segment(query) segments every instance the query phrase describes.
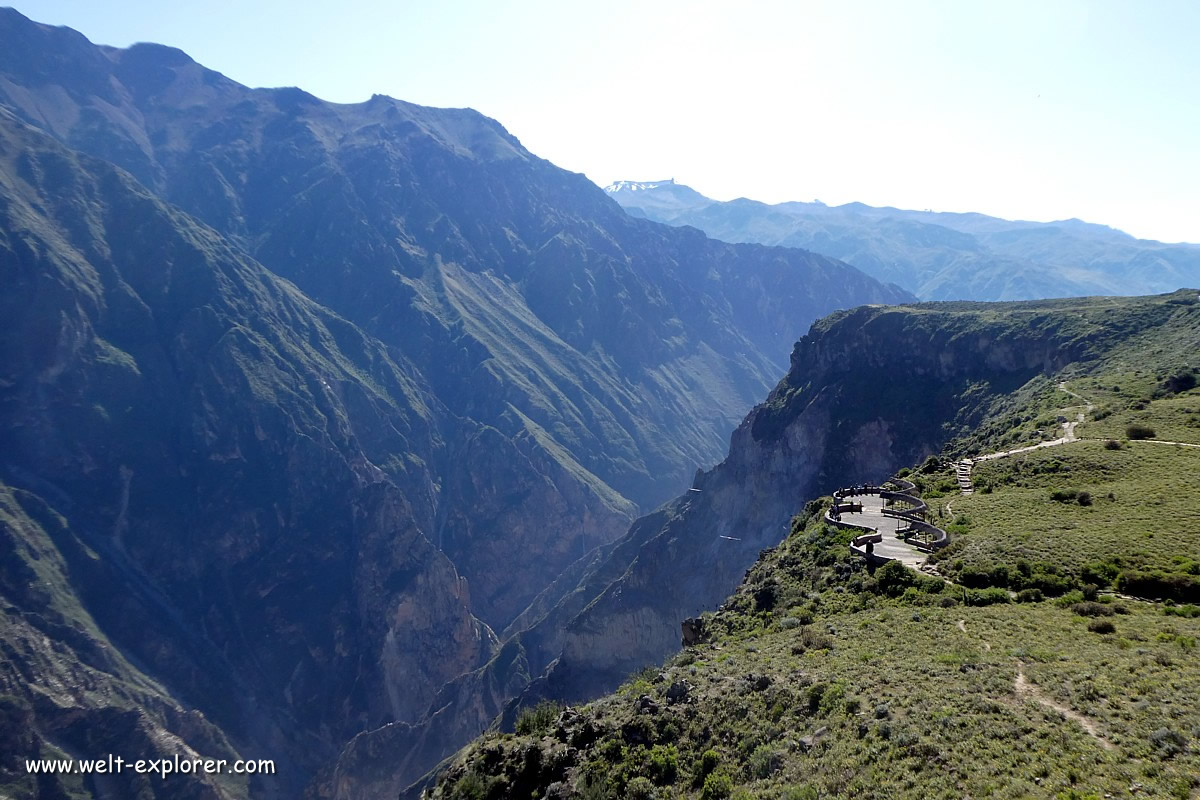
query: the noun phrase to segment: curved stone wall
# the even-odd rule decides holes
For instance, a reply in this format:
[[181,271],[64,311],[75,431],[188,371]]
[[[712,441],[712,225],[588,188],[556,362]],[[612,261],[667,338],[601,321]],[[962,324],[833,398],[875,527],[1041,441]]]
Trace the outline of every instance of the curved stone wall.
[[949,544],[949,536],[946,531],[926,521],[924,517],[928,510],[928,504],[917,495],[915,484],[909,481],[898,479],[890,482],[901,490],[893,491],[872,485],[863,485],[838,489],[833,494],[834,502],[823,516],[827,523],[841,529],[865,531],[862,535],[854,537],[850,545],[852,552],[877,565],[892,559],[867,550],[867,544],[882,542],[882,533],[868,526],[841,521],[837,515],[844,512],[861,511],[861,504],[856,510],[853,503],[841,502],[846,498],[863,495],[879,495],[883,500],[908,504],[907,508],[883,508],[882,512],[885,516],[904,521],[908,527],[908,531],[922,533],[932,538],[930,542],[914,540],[909,536],[905,536],[906,543],[920,551],[931,552]]

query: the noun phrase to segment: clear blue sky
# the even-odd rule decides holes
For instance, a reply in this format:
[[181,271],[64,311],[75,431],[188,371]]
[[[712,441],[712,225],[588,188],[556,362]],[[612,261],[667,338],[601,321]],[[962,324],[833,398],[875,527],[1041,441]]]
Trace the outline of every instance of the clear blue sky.
[[651,180],[672,177],[718,199],[858,201],[909,208],[983,212],[1011,218],[1046,220],[1074,217],[1119,227],[1141,237],[1200,242],[1200,3],[1195,0],[968,2],[831,0],[827,2],[532,1],[212,0],[202,3],[137,0],[14,0],[17,9],[39,21],[75,27],[95,42],[121,46],[151,40],[180,47],[211,68],[252,86],[296,85],[331,101],[358,102],[377,92],[428,105],[473,107],[499,120],[534,152],[601,184],[617,179]]

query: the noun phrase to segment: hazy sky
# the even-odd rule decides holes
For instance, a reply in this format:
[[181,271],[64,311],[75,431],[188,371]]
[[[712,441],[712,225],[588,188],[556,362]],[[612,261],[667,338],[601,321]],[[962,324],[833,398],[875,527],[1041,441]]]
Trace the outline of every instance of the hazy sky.
[[14,0],[17,9],[39,21],[74,26],[95,42],[124,46],[139,40],[172,44],[235,80],[254,86],[297,85],[329,101],[358,102],[377,92],[428,105],[472,107],[498,119],[533,152],[598,182],[674,178],[718,199],[857,201],[919,209],[978,211],[1013,218],[1047,220],[1074,217],[1119,227],[1141,237],[1200,242],[1200,2],[1069,0],[955,2],[788,2],[550,1],[214,0],[193,3],[158,0]]

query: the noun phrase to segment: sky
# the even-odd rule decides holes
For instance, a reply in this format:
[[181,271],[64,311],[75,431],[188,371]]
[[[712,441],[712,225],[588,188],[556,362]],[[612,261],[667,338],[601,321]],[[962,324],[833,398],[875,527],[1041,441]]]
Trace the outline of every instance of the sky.
[[676,179],[715,199],[854,201],[905,208],[980,212],[1008,218],[1047,221],[1074,217],[1119,228],[1142,238],[1200,243],[1200,3],[1193,0],[1005,0],[1001,2],[906,0],[755,1],[586,0],[337,0],[208,0],[198,3],[139,0],[10,0],[18,10],[37,21],[72,26],[97,43],[121,46],[148,40],[179,47],[210,68],[250,86],[297,86],[334,102],[362,102],[375,92],[426,105],[474,108],[497,119],[534,153],[603,185],[612,181]]

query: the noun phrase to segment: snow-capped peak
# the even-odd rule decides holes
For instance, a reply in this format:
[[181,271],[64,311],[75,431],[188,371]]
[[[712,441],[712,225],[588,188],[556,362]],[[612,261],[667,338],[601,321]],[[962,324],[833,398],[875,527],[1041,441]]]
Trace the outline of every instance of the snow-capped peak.
[[617,181],[603,188],[608,194],[615,194],[619,192],[626,191],[633,192],[654,189],[666,185],[673,185],[675,182],[673,178],[667,180],[651,182]]

